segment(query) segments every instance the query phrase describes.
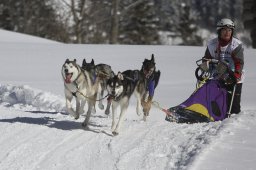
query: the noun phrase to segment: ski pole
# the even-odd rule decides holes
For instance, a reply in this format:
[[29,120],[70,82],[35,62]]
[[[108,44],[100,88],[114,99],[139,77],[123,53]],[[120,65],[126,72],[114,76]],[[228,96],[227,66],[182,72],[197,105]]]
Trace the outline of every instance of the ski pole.
[[228,113],[228,117],[230,117],[232,107],[235,93],[236,89],[236,83],[233,88],[233,90],[231,100],[229,109]]

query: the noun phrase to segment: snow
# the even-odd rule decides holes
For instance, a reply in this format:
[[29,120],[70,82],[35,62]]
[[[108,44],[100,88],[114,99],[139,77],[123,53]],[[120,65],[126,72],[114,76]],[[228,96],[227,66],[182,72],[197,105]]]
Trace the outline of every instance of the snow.
[[81,125],[85,116],[75,120],[66,113],[62,79],[61,74],[61,66],[67,58],[76,59],[80,64],[85,57],[89,62],[93,57],[96,63],[105,63],[111,65],[115,72],[130,69],[140,69],[143,60],[154,53],[157,65],[157,69],[161,69],[161,78],[154,98],[162,107],[167,108],[177,105],[187,99],[195,88],[195,81],[194,71],[196,67],[195,61],[202,57],[205,47],[172,46],[143,46],[121,45],[78,45],[64,44],[25,35],[0,30],[0,55],[1,59],[0,76],[0,164],[1,170],[17,169],[21,170],[48,169],[59,169],[63,170],[76,169],[111,170],[115,169],[122,170],[132,169],[159,170],[183,170],[187,169],[200,170],[226,169],[228,170],[255,169],[256,163],[256,108],[255,103],[256,99],[255,88],[256,80],[255,67],[256,59],[254,55],[256,51],[252,49],[245,49],[245,59],[246,79],[243,86],[242,101],[242,113],[220,122],[193,124],[182,124],[170,123],[164,120],[165,114],[161,111],[153,107],[147,122],[143,122],[141,117],[136,116],[136,103],[133,97],[125,117],[124,123],[119,135],[114,137],[110,134],[111,118],[104,115],[104,111],[97,109],[97,113],[92,115],[90,129],[83,129]]

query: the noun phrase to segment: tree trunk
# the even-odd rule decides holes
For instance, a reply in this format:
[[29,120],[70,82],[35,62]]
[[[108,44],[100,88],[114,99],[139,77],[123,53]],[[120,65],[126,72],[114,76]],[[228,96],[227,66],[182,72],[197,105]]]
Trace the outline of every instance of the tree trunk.
[[119,26],[119,15],[118,17],[119,13],[118,15],[119,2],[121,1],[117,0],[112,0],[112,5],[111,20],[111,31],[110,40],[110,44],[117,44],[118,42]]

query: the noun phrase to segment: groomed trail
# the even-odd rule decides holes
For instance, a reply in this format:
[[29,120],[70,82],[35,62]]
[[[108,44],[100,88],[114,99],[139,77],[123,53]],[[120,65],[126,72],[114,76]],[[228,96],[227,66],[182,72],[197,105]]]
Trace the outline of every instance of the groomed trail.
[[[222,122],[205,123],[195,124],[181,124],[150,120],[143,122],[141,117],[137,117],[126,119],[120,135],[113,137],[110,130],[111,118],[104,115],[103,111],[92,116],[89,129],[82,128],[81,123],[83,122],[84,116],[77,120],[75,120],[64,112],[64,100],[52,94],[34,89],[30,87],[24,86],[15,87],[10,85],[6,86],[0,85],[2,95],[1,97],[0,132],[1,136],[0,141],[0,165],[1,169],[60,169],[58,170],[69,169],[145,169],[151,170],[160,169],[186,169],[191,166],[194,161],[199,159],[202,152],[220,142],[224,136],[231,136],[235,134],[237,130],[249,128],[251,123],[255,126],[255,111],[247,111]],[[136,115],[134,106],[131,106],[126,114],[131,114]],[[154,109],[151,114],[157,114],[160,110]],[[46,107],[47,103],[55,103],[55,105],[49,105],[49,111]],[[12,101],[12,104],[6,102],[7,100]],[[27,101],[34,101],[36,105],[32,103]]]

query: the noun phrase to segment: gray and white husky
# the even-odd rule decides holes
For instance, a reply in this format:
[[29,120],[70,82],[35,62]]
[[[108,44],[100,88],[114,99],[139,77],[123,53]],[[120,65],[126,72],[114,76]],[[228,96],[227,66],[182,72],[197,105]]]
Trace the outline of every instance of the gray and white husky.
[[[88,104],[88,109],[86,117],[82,125],[87,128],[89,121],[92,110],[95,105],[97,94],[98,89],[100,85],[99,81],[96,77],[96,80],[92,80],[92,78],[89,73],[85,70],[82,70],[80,66],[76,63],[76,59],[72,60],[71,62],[68,58],[63,65],[62,68],[62,75],[64,82],[64,90],[65,94],[67,111],[73,116],[77,119],[78,119],[80,115],[84,112],[84,107],[87,100]],[[72,107],[71,101],[74,96],[76,100],[76,109],[75,111]]]
[[[107,81],[110,79],[114,77],[114,73],[110,66],[106,64],[103,64],[103,63],[95,65],[94,60],[93,58],[91,61],[91,62],[86,63],[86,59],[84,59],[82,63],[82,68],[87,71],[89,72],[92,77],[93,81],[94,79],[95,81],[97,76],[100,82],[100,86],[101,88],[99,91],[98,95],[99,101],[98,106],[102,111],[104,108],[103,102],[104,96],[104,91],[107,91]],[[108,99],[108,104],[106,110],[105,109],[105,114],[108,115],[110,111],[110,107],[111,103]]]

